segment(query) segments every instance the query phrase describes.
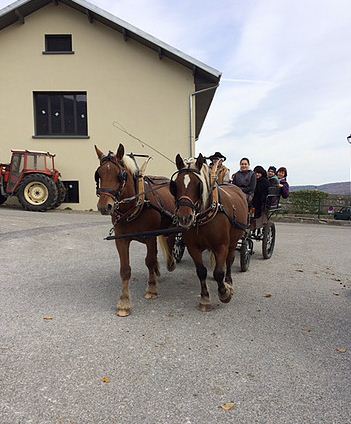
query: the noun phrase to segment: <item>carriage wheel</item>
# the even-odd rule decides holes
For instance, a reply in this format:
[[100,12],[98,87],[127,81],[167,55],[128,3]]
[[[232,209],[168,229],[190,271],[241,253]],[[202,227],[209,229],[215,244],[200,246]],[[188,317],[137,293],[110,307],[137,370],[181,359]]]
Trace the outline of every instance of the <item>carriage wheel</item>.
[[243,239],[241,244],[240,253],[240,264],[241,270],[242,272],[246,272],[248,270],[252,252],[252,242],[250,239],[250,244],[248,239]]
[[179,234],[176,234],[175,240],[173,248],[173,255],[177,263],[181,263],[180,262],[183,256],[185,249],[185,245],[182,237],[182,233],[177,233]]
[[272,222],[268,222],[263,228],[262,252],[264,259],[268,259],[272,256],[275,244],[275,234],[276,236],[275,224]]

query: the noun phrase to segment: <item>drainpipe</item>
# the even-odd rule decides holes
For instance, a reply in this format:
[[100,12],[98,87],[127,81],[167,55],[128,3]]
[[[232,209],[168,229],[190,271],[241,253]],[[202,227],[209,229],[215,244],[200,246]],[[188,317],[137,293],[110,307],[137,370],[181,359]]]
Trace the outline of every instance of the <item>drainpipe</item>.
[[193,133],[194,129],[193,114],[193,97],[194,97],[199,94],[207,91],[216,89],[219,85],[218,83],[216,86],[211,87],[199,90],[192,93],[189,97],[189,103],[190,123],[190,157],[193,157],[194,154],[192,146],[193,146]]

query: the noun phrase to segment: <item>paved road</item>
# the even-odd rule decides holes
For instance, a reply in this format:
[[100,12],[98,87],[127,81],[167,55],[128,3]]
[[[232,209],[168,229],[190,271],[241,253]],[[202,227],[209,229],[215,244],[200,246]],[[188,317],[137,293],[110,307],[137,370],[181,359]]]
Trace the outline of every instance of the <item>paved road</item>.
[[[159,300],[148,301],[143,298],[146,276],[143,260],[144,247],[133,244],[133,314],[127,318],[117,318],[114,313],[118,294],[117,259],[113,242],[102,241],[110,227],[108,218],[91,213],[33,213],[1,207],[0,212],[0,250],[1,264],[0,287],[0,423],[55,423],[59,424],[114,423],[248,423],[345,424],[351,422],[351,302],[350,228],[329,226],[279,223],[276,250],[271,260],[263,260],[258,247],[247,273],[240,273],[238,264],[234,265],[235,295],[230,304],[219,304],[214,281],[210,282],[215,309],[205,315],[196,309],[200,287],[188,255],[174,273],[168,274],[163,263]],[[232,401],[236,408],[226,412],[219,406]]]

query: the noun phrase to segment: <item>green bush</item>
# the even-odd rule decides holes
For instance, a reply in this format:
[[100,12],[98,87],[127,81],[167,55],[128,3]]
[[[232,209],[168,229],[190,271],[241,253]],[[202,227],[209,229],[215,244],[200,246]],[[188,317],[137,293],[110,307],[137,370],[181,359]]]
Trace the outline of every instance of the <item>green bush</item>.
[[317,214],[321,209],[321,205],[324,200],[328,198],[328,194],[321,191],[315,190],[300,190],[302,191],[291,192],[289,198],[291,203],[292,211],[293,213],[306,214]]

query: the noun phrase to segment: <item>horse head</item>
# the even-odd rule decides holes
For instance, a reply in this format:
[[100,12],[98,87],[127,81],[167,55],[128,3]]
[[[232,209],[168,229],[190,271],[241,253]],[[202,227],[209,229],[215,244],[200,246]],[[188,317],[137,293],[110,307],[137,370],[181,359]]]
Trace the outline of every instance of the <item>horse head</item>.
[[206,200],[208,196],[208,186],[206,176],[208,173],[208,167],[204,163],[204,158],[201,153],[196,160],[188,161],[186,165],[179,154],[176,157],[176,164],[178,171],[172,176],[170,184],[170,190],[176,201],[176,215],[179,225],[184,228],[189,228],[195,224],[196,214],[200,211],[202,206],[205,206]]
[[115,205],[120,199],[122,195],[128,180],[128,175],[130,172],[126,166],[123,159],[124,155],[124,146],[120,143],[116,154],[110,151],[107,155],[103,154],[95,145],[95,150],[100,162],[100,164],[95,173],[96,189],[96,193],[99,198],[97,205],[98,210],[100,211],[102,215],[112,215],[114,211]]

